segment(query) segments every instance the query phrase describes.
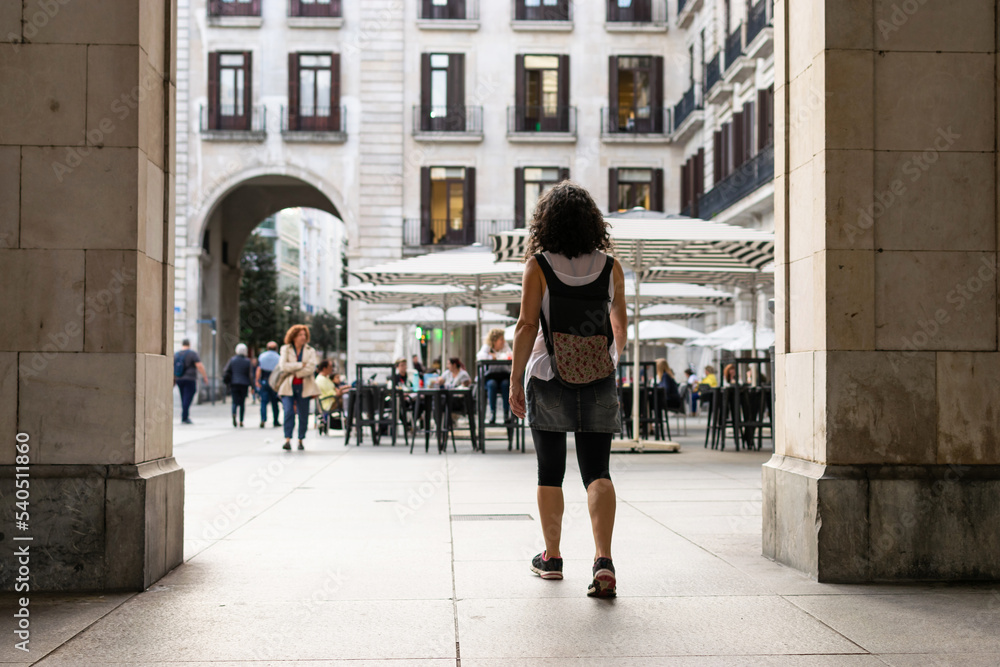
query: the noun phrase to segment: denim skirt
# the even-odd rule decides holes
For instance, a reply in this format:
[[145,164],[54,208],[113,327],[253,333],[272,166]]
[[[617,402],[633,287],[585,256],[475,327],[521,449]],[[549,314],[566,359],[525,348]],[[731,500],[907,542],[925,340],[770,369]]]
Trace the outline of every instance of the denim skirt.
[[527,424],[530,428],[545,431],[569,432],[620,433],[622,429],[616,382],[613,375],[595,384],[577,388],[570,388],[556,379],[545,381],[533,377],[529,379],[525,392]]

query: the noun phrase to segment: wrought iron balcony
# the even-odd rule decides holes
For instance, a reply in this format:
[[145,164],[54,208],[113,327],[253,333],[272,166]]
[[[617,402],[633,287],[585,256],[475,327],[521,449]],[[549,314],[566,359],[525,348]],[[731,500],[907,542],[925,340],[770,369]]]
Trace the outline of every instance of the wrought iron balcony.
[[602,108],[602,135],[647,135],[664,134],[670,126],[668,121],[669,109],[662,107],[648,107],[608,107]]
[[750,44],[763,29],[771,23],[770,13],[768,9],[769,0],[760,0],[750,7],[747,25],[747,44]]
[[633,0],[629,6],[621,6],[618,0],[607,0],[607,23],[616,23],[666,24],[666,5],[655,0]]
[[447,133],[481,135],[483,131],[482,114],[482,106],[426,106],[418,105],[413,107],[413,128],[414,134],[425,133]]
[[720,182],[711,190],[700,197],[698,203],[699,216],[703,219],[708,220],[774,179],[774,147],[771,143]]
[[261,0],[209,0],[208,5],[208,10],[209,16],[217,17],[226,16],[240,16],[257,17],[261,16]]
[[217,110],[206,105],[201,105],[199,115],[199,129],[201,133],[252,134],[266,135],[266,107],[262,104],[251,106],[247,109],[237,108],[232,105],[223,105]]
[[523,134],[556,133],[575,135],[576,131],[576,107],[559,105],[553,106],[537,105],[533,106],[516,106],[508,107],[507,122],[507,134]]
[[705,77],[703,90],[706,94],[722,79],[722,72],[720,64],[720,53],[718,52],[708,62],[705,67]]
[[548,4],[548,0],[537,5],[529,6],[525,0],[515,0],[515,6],[514,19],[518,21],[567,21],[571,20],[570,0],[555,0],[555,4]]
[[[512,231],[515,227],[515,221],[511,219],[476,219],[474,223],[474,232],[472,236],[474,242],[489,246],[489,236],[505,231]],[[406,218],[403,222],[403,242],[405,247],[420,247],[429,245],[422,242],[427,237],[420,218]],[[446,235],[436,244],[429,244],[438,246],[451,245],[468,245],[467,243],[457,242]]]
[[[346,107],[317,107],[308,115],[301,113],[290,113],[289,107],[281,106],[281,131],[288,140],[296,141],[300,139],[304,141],[315,139],[322,141],[321,135],[327,135],[326,140],[335,142],[346,140]],[[312,135],[309,140],[304,136]]]
[[743,53],[742,25],[741,23],[732,34],[728,35],[725,41],[725,71],[728,71],[736,61]]
[[673,117],[673,129],[675,130],[684,123],[693,111],[702,108],[701,102],[698,98],[696,85],[693,82],[691,86],[684,94],[679,102],[674,106]]
[[288,15],[292,17],[319,17],[338,18],[342,17],[342,4],[341,0],[334,0],[306,2],[302,0],[290,0]]

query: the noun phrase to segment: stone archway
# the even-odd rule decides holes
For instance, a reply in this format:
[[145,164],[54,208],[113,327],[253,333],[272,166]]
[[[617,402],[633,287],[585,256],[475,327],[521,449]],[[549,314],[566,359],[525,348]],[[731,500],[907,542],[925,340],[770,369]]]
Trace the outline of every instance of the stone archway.
[[184,277],[184,298],[177,301],[186,305],[185,311],[176,313],[176,320],[183,325],[175,328],[175,346],[184,338],[190,338],[194,346],[201,351],[207,367],[211,361],[208,351],[212,346],[211,326],[203,321],[215,318],[217,327],[215,364],[219,365],[227,350],[237,341],[239,322],[239,261],[246,241],[261,221],[284,208],[302,207],[322,210],[345,221],[342,197],[337,189],[316,175],[290,165],[282,165],[271,168],[262,167],[240,173],[224,181],[210,193],[191,217],[186,246],[177,248],[177,272]]

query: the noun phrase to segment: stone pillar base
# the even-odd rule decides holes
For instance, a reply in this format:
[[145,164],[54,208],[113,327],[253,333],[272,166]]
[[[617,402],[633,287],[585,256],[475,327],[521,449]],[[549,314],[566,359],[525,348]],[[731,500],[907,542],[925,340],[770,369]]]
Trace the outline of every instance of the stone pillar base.
[[[183,561],[183,518],[184,472],[172,457],[135,465],[30,465],[29,530],[21,531],[14,524],[14,466],[0,466],[0,507],[4,508],[0,525],[7,555],[27,544],[30,548],[30,591],[35,592],[60,591],[89,592],[142,591]],[[0,590],[14,591],[19,567],[9,556],[0,563]],[[32,541],[12,541],[13,536],[32,536]]]
[[1000,477],[1000,466],[912,465],[822,465],[776,454],[763,468],[763,555],[805,572],[823,583],[847,583],[931,580],[937,581],[1000,580]]

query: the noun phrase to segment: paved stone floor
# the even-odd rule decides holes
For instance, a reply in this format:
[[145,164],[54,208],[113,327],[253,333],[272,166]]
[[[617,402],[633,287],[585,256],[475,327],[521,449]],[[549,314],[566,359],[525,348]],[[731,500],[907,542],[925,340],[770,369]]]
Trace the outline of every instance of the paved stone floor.
[[[311,432],[305,452],[281,452],[279,429],[231,428],[224,407],[195,406],[192,426],[175,426],[175,455],[186,471],[186,562],[143,594],[32,597],[32,653],[15,651],[9,631],[0,652],[1,661],[50,667],[88,665],[321,665],[369,667],[380,665],[534,666],[637,665],[898,666],[1000,664],[1000,593],[995,587],[953,585],[867,586],[822,585],[761,557],[760,466],[770,454],[705,451],[694,427],[679,454],[614,455],[613,472],[619,498],[614,554],[619,576],[619,598],[610,602],[585,598],[593,549],[582,486],[572,455],[568,467],[564,534],[565,580],[543,581],[528,572],[528,561],[542,546],[534,499],[534,457],[493,442],[487,455],[471,454],[467,441],[445,456],[382,446],[344,447],[340,435],[321,439]],[[525,514],[529,520],[459,520],[454,515]]]

